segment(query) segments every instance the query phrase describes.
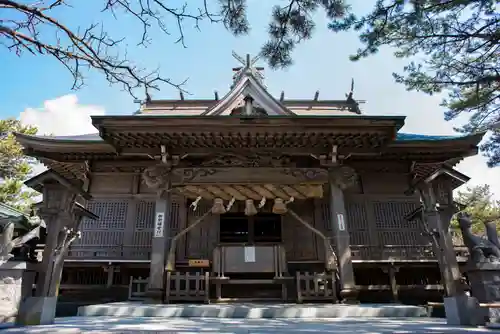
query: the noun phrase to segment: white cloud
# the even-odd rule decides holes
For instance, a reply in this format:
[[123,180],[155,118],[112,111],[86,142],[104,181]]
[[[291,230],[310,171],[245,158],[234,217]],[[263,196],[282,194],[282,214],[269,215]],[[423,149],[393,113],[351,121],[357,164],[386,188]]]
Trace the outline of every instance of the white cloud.
[[[66,95],[50,100],[46,100],[41,108],[28,108],[20,113],[19,120],[25,125],[33,125],[37,127],[39,135],[52,135],[56,136],[75,135],[79,135],[92,133],[96,133],[97,131],[91,122],[90,116],[95,115],[104,115],[105,111],[103,107],[90,105],[83,105],[78,103],[78,99],[75,94]],[[42,172],[47,169],[42,164],[33,166],[33,172],[37,174]]]
[[105,115],[104,107],[79,104],[77,96],[72,94],[45,101],[42,108],[28,108],[20,114],[20,119],[23,124],[38,126],[39,134],[56,135],[54,136],[77,135],[95,133],[96,129],[91,124],[91,115]]

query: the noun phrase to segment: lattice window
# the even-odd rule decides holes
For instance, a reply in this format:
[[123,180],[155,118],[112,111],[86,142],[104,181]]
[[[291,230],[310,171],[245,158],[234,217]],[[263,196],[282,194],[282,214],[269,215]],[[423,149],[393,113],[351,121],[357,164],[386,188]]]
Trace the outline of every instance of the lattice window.
[[350,240],[350,244],[353,245],[369,245],[370,243],[370,239],[369,232],[366,230],[354,230],[356,231],[351,231],[349,232]]
[[180,230],[179,229],[179,220],[180,222],[179,215],[181,207],[179,203],[177,202],[172,202],[172,206],[170,210],[170,229],[176,231]]
[[417,207],[417,203],[413,202],[403,202],[390,201],[386,202],[374,202],[373,205],[375,217],[375,225],[377,229],[398,229],[402,228],[411,229],[417,229],[418,227],[416,221],[409,222],[404,218],[406,214],[412,211]]
[[395,230],[391,231],[381,231],[379,234],[381,241],[383,245],[418,245],[427,244],[423,238],[420,231],[414,230]]
[[398,245],[402,246],[407,245],[421,245],[426,243],[421,234],[422,231],[418,221],[407,221],[404,217],[418,206],[418,203],[409,201],[396,201],[378,202],[379,201],[373,203],[373,207],[375,218],[375,226],[379,235],[379,239],[382,245]]
[[[179,254],[184,254],[188,258],[202,258],[207,259],[211,257],[212,251],[217,239],[218,234],[217,217],[215,216],[208,216],[206,221],[196,228],[192,229],[186,236],[185,247],[184,253],[178,248]],[[200,201],[196,210],[194,212],[190,207],[188,210],[188,225],[193,223],[211,209],[212,203],[208,201]],[[177,214],[177,219],[179,218],[179,214]]]
[[107,246],[112,247],[121,245],[123,242],[123,231],[117,230],[119,231],[113,230],[108,231],[100,230],[89,230],[85,231],[82,231],[82,237],[79,243],[81,245],[86,245]]
[[327,231],[331,231],[332,229],[330,222],[330,209],[329,204],[327,200],[323,200],[321,203],[321,215],[322,221],[324,225],[324,230]]
[[136,207],[135,222],[135,230],[148,229],[153,229],[154,218],[155,214],[155,202],[151,201],[145,201],[138,202]]
[[85,246],[90,245],[110,247],[122,245],[123,241],[123,236],[126,222],[128,207],[128,201],[121,200],[113,201],[108,200],[106,201],[91,201],[87,203],[87,209],[99,216],[98,220],[83,219],[81,228],[82,234],[82,238],[78,240],[73,244],[76,246],[81,245]]
[[368,226],[366,211],[366,206],[364,202],[360,203],[352,202],[347,202],[346,204],[347,222],[347,226],[349,231],[362,230],[367,230]]
[[99,219],[95,221],[87,219],[82,220],[82,230],[90,229],[94,230],[99,229],[124,229],[126,221],[128,205],[128,201],[92,201],[87,204],[87,209],[99,216]]

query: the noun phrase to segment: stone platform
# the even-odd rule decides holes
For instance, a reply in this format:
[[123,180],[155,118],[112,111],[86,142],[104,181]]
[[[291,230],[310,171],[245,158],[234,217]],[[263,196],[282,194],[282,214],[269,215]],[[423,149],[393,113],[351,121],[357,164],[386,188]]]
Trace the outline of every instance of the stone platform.
[[205,305],[201,304],[145,304],[138,302],[123,302],[119,303],[100,304],[78,307],[78,316],[90,317],[97,316],[126,317],[150,317],[173,318],[233,318],[264,319],[293,318],[369,318],[396,318],[403,317],[408,318],[427,317],[427,311],[425,307],[394,304],[367,304],[353,305],[331,304],[270,304],[248,303],[214,304]]

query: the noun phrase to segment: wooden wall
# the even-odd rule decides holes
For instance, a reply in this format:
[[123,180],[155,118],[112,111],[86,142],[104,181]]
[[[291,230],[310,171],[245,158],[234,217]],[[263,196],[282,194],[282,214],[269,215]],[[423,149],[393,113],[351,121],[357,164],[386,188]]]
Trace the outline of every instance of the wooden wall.
[[[90,192],[95,198],[87,203],[88,209],[101,217],[96,221],[84,220],[82,224],[82,238],[74,245],[69,257],[120,257],[124,259],[149,259],[155,209],[155,194],[151,192],[144,192],[137,175],[128,174],[111,176],[107,175],[97,175],[92,178]],[[408,223],[403,216],[411,211],[420,203],[417,197],[408,197],[403,194],[407,187],[406,175],[402,174],[378,173],[380,174],[363,174],[358,185],[346,191],[345,198],[347,214],[347,223],[353,247],[365,249],[356,256],[363,258],[369,256],[374,247],[413,245],[423,245],[428,243],[421,235],[421,228],[415,223]],[[283,239],[289,261],[321,261],[324,255],[321,240],[289,215],[285,215],[282,220],[283,228]],[[211,258],[212,250],[218,242],[218,225],[217,216],[212,218],[190,232],[178,243],[177,260],[182,261],[194,258]],[[290,207],[307,221],[330,237],[333,236],[330,224],[328,194],[323,199],[293,202]],[[196,211],[188,210],[189,203],[182,197],[174,197],[170,220],[170,229],[174,235],[190,224],[210,208],[211,203],[201,202]]]

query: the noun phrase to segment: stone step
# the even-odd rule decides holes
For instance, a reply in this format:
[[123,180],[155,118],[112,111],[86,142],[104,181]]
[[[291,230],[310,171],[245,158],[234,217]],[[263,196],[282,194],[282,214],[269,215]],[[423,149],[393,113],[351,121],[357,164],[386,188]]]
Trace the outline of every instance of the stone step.
[[139,302],[121,302],[117,303],[101,304],[78,307],[78,316],[152,317],[175,318],[193,317],[212,318],[264,318],[268,319],[275,318],[341,318],[364,317],[427,317],[427,311],[425,307],[393,304],[366,304],[354,305],[332,304],[289,304],[277,303],[273,304],[255,303],[202,304],[147,304]]

